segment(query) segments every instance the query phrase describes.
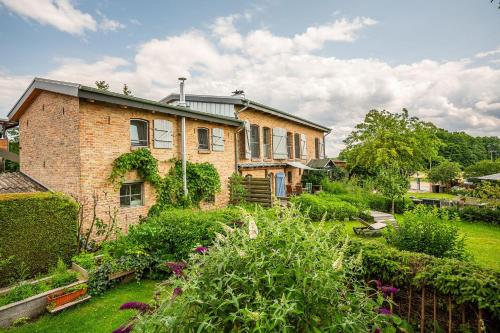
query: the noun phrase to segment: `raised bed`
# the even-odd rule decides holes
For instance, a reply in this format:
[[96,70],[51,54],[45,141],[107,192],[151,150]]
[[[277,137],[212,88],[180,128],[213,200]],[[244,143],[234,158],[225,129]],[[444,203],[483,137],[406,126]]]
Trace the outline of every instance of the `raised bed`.
[[46,310],[48,303],[48,296],[53,295],[53,294],[86,282],[84,281],[78,281],[69,285],[47,291],[43,293],[35,295],[26,299],[0,307],[0,327],[9,327],[16,319],[23,318],[34,318],[44,313]]
[[[121,278],[131,275],[136,272],[134,271],[136,270],[125,270],[127,271],[123,271],[113,272],[109,274],[108,275],[108,281],[112,281]],[[89,271],[75,262],[72,262],[72,269],[78,272],[87,280],[88,280],[89,276]],[[99,255],[95,257],[95,258],[98,264],[101,260],[103,255]]]

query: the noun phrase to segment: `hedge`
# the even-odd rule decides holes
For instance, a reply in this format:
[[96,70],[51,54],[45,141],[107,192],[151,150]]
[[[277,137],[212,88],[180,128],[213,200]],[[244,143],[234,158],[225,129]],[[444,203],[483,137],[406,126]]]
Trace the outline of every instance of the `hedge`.
[[49,192],[36,193],[8,194],[0,195],[0,287],[5,286],[13,279],[26,278],[45,273],[51,268],[55,266],[59,257],[68,264],[76,249],[76,232],[78,220],[78,204],[71,199],[61,194]]
[[362,216],[362,211],[358,208],[348,202],[343,201],[333,195],[324,193],[318,194],[303,194],[296,197],[292,197],[291,201],[297,205],[302,212],[307,212],[310,218],[315,221],[321,220],[324,216],[326,220],[340,220],[349,219]]
[[367,280],[379,280],[401,288],[412,286],[418,289],[424,286],[444,296],[450,295],[455,303],[470,303],[490,312],[495,318],[500,318],[500,302],[497,301],[500,294],[500,273],[495,271],[483,268],[471,262],[467,262],[454,259],[438,258],[429,255],[398,250],[388,246],[384,246],[354,240],[354,246],[350,248],[351,255],[357,256],[361,249],[362,255],[363,278]]
[[460,209],[454,208],[448,208],[452,212],[458,214],[461,220],[471,222],[482,222],[491,224],[496,225],[500,224],[500,207],[492,208],[486,207],[482,207],[466,206]]

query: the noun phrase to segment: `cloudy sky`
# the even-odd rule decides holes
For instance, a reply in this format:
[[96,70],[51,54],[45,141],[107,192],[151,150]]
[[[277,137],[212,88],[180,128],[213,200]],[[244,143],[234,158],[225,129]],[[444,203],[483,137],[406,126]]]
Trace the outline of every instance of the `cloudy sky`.
[[187,76],[187,93],[226,95],[236,89],[243,89],[249,98],[313,120],[333,128],[326,146],[330,155],[336,155],[342,147],[342,140],[371,108],[398,111],[405,106],[413,114],[449,130],[462,130],[474,135],[500,135],[500,10],[488,0],[352,1],[293,1],[287,0],[223,1],[152,1],[0,0],[0,117],[5,116],[34,76],[71,81],[91,85],[97,80],[106,80],[116,92],[126,82],[136,96],[158,100],[177,89],[176,77]]

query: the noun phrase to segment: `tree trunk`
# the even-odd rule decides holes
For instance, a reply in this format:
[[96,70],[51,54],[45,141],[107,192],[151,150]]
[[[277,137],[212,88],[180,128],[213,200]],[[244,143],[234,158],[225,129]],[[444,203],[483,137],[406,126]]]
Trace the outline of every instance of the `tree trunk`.
[[393,198],[392,201],[391,212],[394,216],[395,210],[395,199]]

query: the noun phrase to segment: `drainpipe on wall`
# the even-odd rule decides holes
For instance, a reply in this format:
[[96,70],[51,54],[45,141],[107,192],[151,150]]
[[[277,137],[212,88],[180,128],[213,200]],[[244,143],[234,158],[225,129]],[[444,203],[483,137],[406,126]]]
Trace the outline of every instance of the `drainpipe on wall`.
[[[187,180],[186,161],[186,126],[185,117],[181,117],[181,153],[182,169],[182,173],[183,189],[184,197],[188,196]],[[178,79],[180,82],[180,90],[179,103],[178,105],[182,107],[186,107],[186,103],[184,91],[184,83],[187,78],[181,77]]]
[[[235,141],[234,139],[235,145],[235,172],[238,173],[238,168],[239,152],[238,154],[239,147],[238,134],[244,129],[240,127],[235,133],[234,135]],[[235,111],[235,118],[238,119],[238,115],[249,107],[249,101],[247,101],[245,106],[241,109],[239,111]]]

